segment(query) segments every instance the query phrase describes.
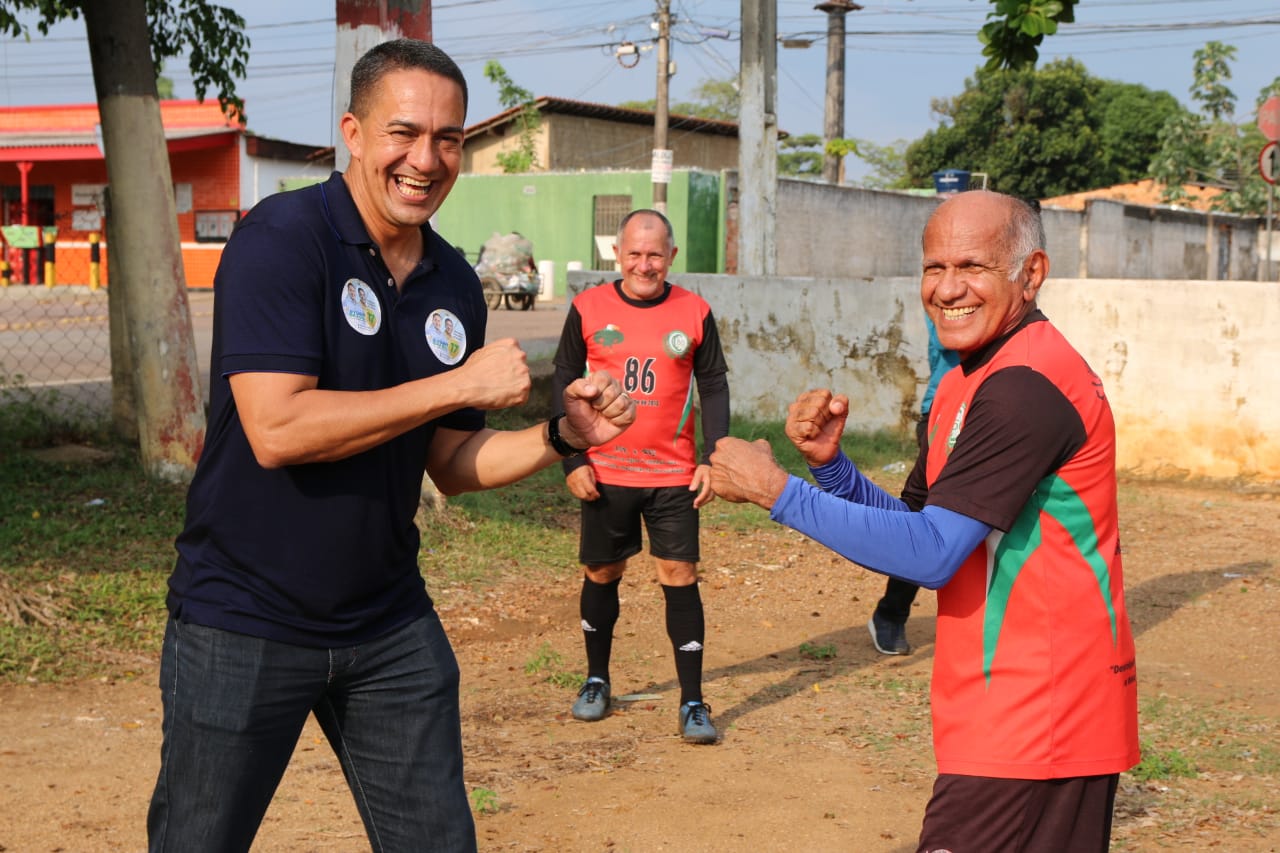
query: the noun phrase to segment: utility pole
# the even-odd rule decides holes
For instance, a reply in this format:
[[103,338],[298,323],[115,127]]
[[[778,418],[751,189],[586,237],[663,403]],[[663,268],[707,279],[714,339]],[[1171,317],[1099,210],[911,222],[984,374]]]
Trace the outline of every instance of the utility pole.
[[831,141],[844,138],[844,110],[846,33],[845,16],[848,12],[861,9],[861,5],[851,0],[827,0],[814,8],[826,13],[828,20],[826,94],[825,101],[823,178],[827,183],[839,184],[841,179],[841,162],[844,156],[828,151]]
[[742,35],[740,61],[740,85],[741,105],[740,118],[738,268],[740,274],[750,276],[769,276],[777,273],[776,230],[775,224],[777,185],[777,147],[778,133],[775,103],[777,68],[776,0],[741,0]]
[[653,208],[665,215],[667,206],[667,190],[673,164],[673,151],[669,148],[668,129],[669,119],[670,33],[671,20],[670,11],[670,0],[658,0],[657,84],[654,123],[654,147],[651,166]]
[[[334,0],[336,33],[335,42],[335,77],[333,111],[333,126],[348,109],[350,94],[350,74],[355,62],[368,50],[383,42],[403,37],[432,41],[432,3],[405,3],[398,0]],[[339,171],[346,171],[351,156],[340,134],[335,140],[335,168]]]

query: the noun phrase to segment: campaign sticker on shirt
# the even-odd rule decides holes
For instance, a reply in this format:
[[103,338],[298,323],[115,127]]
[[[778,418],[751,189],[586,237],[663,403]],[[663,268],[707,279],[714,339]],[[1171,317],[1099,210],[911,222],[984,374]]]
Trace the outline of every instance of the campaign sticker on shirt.
[[448,365],[457,364],[466,353],[466,330],[455,314],[445,309],[435,309],[429,313],[425,326],[425,336],[431,350],[440,361]]
[[342,292],[341,301],[344,317],[351,328],[363,335],[370,336],[376,334],[380,328],[382,310],[374,289],[369,285],[358,279],[347,279]]

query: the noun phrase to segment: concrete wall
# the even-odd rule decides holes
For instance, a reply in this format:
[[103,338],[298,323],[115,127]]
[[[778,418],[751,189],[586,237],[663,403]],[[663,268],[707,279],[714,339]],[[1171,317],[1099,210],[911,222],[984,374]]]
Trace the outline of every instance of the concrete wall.
[[[1259,278],[1260,226],[1258,218],[1148,207],[1095,199],[1088,202],[1085,212],[1051,208],[1042,211],[1053,275],[1057,277],[1201,280],[1255,280]],[[920,237],[927,217],[938,202],[936,198],[786,179],[779,181],[776,229],[778,268],[781,275],[823,277],[912,276],[919,275]],[[735,270],[728,262],[721,269]]]
[[936,200],[896,193],[837,186],[810,181],[783,179],[778,182],[775,234],[779,274],[817,277],[832,276],[841,277],[917,275],[920,267],[920,235],[929,214],[937,204]]
[[1084,220],[1079,212],[1052,208],[1042,208],[1041,215],[1046,234],[1047,251],[1050,258],[1051,276],[1058,278],[1068,278],[1085,277],[1084,250]]
[[[1271,367],[1280,363],[1280,300],[1275,299],[1275,285],[1251,282],[1097,280],[1051,278],[1041,291],[1040,306],[1102,377],[1118,424],[1118,467],[1140,475],[1280,481],[1280,394],[1276,393]],[[751,279],[718,275],[685,275],[672,278],[707,299],[716,315],[730,369],[732,407],[736,414],[762,419],[782,419],[793,398],[804,389],[826,386],[847,394],[853,403],[849,429],[910,431],[927,378],[927,340],[916,277]],[[570,276],[571,293],[600,280],[601,274],[586,272]]]
[[1091,278],[1151,278],[1225,280],[1254,280],[1258,276],[1259,222],[1254,218],[1147,207],[1096,199],[1088,202],[1084,215],[1088,246],[1085,275]]

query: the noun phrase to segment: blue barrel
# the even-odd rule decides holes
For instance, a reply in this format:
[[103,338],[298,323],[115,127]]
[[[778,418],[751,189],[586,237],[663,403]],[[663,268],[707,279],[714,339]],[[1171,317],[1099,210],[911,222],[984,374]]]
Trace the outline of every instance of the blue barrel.
[[936,192],[940,194],[946,194],[962,192],[968,189],[970,175],[969,171],[957,169],[946,169],[932,172]]

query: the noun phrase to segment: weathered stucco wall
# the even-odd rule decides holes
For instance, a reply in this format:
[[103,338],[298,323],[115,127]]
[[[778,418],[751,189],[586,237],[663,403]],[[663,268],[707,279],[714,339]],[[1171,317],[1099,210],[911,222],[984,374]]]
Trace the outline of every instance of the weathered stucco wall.
[[[1209,279],[1253,281],[1259,279],[1260,219],[1226,214],[1210,214],[1092,199],[1084,212],[1054,208],[1042,209],[1052,275],[1061,278]],[[778,181],[776,232],[778,273],[789,276],[840,277],[919,275],[920,236],[937,198],[785,179]]]
[[[1117,422],[1119,468],[1142,475],[1280,481],[1280,396],[1269,373],[1280,360],[1280,305],[1275,284],[1239,282],[1100,280],[1051,278],[1041,291],[1040,306],[1104,380]],[[707,299],[716,315],[730,369],[732,407],[736,414],[763,419],[783,419],[788,404],[804,389],[825,386],[850,395],[852,430],[911,429],[927,377],[927,338],[916,278],[762,278],[688,274],[672,278]],[[571,273],[570,293],[602,279],[600,273]]]

